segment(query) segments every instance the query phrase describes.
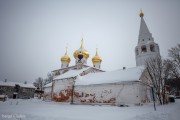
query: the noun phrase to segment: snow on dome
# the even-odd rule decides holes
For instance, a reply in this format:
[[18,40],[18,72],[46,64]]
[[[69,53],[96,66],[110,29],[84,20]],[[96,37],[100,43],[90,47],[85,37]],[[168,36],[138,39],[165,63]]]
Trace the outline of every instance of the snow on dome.
[[85,85],[96,84],[111,83],[115,83],[129,81],[139,81],[140,78],[145,68],[144,66],[140,66],[136,67],[122,70],[110,71],[106,72],[94,73],[87,74],[86,76],[81,76],[76,79],[75,85]]
[[32,84],[27,84],[15,82],[10,82],[6,81],[8,82],[0,81],[0,86],[13,86],[18,85],[22,87],[29,88],[34,88],[36,87]]
[[74,77],[78,75],[84,71],[90,68],[91,67],[87,67],[79,70],[70,70],[67,72],[54,78],[53,80],[55,80],[67,78]]

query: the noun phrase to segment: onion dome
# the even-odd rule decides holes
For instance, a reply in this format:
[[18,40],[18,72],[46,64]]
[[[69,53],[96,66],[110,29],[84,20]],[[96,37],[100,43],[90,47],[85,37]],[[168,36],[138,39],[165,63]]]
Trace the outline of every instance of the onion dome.
[[139,15],[141,17],[145,16],[144,15],[144,13],[142,11],[142,9]]
[[79,54],[80,56],[82,53],[83,57],[87,58],[85,59],[89,58],[89,52],[85,49],[84,48],[83,39],[82,37],[81,44],[81,45],[79,49],[75,51],[73,55],[74,55],[74,58],[77,58]]
[[67,54],[67,48],[66,46],[66,51],[64,56],[62,57],[61,58],[61,62],[70,62],[71,60],[69,56]]
[[96,47],[96,53],[94,57],[92,59],[93,64],[95,62],[102,62],[102,60],[99,55],[98,53],[98,49]]

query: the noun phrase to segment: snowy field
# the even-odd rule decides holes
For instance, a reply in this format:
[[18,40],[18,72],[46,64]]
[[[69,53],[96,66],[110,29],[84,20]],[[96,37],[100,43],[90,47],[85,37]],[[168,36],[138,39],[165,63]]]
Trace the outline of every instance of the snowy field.
[[141,106],[119,107],[115,106],[102,106],[80,105],[71,105],[67,103],[46,102],[37,99],[23,100],[19,99],[17,100],[9,100],[5,102],[0,101],[0,120],[180,120],[180,100],[176,100],[176,102],[175,103],[171,103],[167,105],[161,106],[157,106],[157,111],[154,111],[153,106],[152,104],[145,105]]

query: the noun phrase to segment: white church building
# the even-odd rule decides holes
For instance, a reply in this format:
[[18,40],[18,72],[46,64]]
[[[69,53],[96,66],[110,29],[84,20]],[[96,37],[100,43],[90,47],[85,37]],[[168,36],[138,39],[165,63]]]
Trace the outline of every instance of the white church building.
[[89,57],[89,52],[84,48],[83,39],[82,39],[80,48],[73,53],[76,63],[74,66],[68,66],[71,60],[67,52],[67,48],[65,55],[61,59],[61,69],[55,70],[51,72],[55,75],[52,82],[44,86],[44,100],[50,100],[60,102],[70,102],[76,104],[101,104],[116,105],[141,104],[153,101],[152,100],[152,93],[150,87],[146,85],[148,82],[146,76],[145,61],[149,58],[155,57],[160,55],[159,50],[159,46],[155,43],[153,38],[144,20],[144,14],[141,10],[140,16],[141,20],[138,40],[138,44],[135,48],[136,63],[136,67],[130,68],[124,68],[119,70],[111,71],[107,71],[101,70],[101,64],[102,60],[99,55],[97,49],[95,55],[92,59],[93,67],[87,65],[87,60]]

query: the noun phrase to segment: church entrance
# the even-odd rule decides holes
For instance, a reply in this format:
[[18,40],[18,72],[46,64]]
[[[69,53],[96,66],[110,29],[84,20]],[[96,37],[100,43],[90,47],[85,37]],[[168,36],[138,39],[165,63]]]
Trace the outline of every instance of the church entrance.
[[13,94],[13,99],[16,99],[16,94]]
[[16,99],[17,97],[17,93],[14,93],[13,95],[13,99]]

